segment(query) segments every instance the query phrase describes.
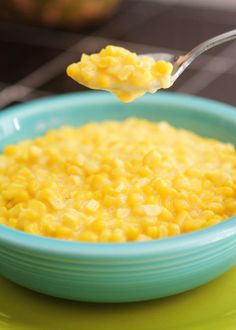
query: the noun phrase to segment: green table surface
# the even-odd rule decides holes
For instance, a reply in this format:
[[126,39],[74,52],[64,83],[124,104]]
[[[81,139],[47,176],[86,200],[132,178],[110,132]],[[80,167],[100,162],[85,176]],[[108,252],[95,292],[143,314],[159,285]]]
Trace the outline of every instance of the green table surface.
[[0,330],[81,330],[104,330],[108,329],[117,330],[188,330],[236,330],[236,267],[235,267],[217,279],[199,288],[176,296],[150,301],[137,303],[115,304],[104,304],[86,303],[63,300],[42,295],[23,288],[1,277],[0,278]]

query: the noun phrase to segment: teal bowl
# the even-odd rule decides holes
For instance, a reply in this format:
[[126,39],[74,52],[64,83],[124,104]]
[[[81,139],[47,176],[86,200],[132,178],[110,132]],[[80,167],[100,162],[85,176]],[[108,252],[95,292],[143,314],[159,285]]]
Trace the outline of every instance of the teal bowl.
[[[217,277],[232,267],[236,262],[236,216],[221,223],[205,229],[171,238],[135,243],[89,243],[65,241],[31,235],[0,225],[0,274],[16,283],[31,289],[48,295],[81,301],[102,302],[123,302],[147,300],[172,295],[195,288]],[[140,100],[128,105],[120,103],[107,93],[95,93],[71,94],[54,97],[28,103],[10,108],[0,114],[0,148],[23,139],[37,137],[52,128],[68,125],[79,126],[89,121],[101,121],[105,119],[114,119],[121,120],[132,116],[146,118],[153,121],[165,120],[178,127],[186,128],[207,137],[211,137],[236,144],[236,109],[230,106],[212,101],[195,97],[171,93],[160,93],[150,96],[144,96]]]

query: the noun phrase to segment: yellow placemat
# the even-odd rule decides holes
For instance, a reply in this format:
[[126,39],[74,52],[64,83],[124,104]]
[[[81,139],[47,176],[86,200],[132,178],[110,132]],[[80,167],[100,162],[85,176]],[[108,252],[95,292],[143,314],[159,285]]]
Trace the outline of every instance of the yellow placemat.
[[236,267],[235,267],[219,278],[206,285],[194,290],[176,296],[152,301],[137,303],[115,304],[95,304],[69,301],[49,297],[39,294],[33,292],[16,285],[5,279],[0,276],[0,330],[81,330],[134,330],[236,330]]

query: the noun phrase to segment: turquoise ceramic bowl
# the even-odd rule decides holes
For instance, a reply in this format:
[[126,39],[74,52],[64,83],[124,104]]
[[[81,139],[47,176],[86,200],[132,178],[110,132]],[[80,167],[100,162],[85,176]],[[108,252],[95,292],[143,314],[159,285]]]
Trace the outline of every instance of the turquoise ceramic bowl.
[[[213,279],[226,271],[236,263],[236,216],[220,224],[193,233],[165,239],[146,242],[113,244],[72,242],[35,236],[0,226],[0,275],[5,277],[23,286],[39,292],[54,296],[83,301],[104,302],[119,302],[138,301],[173,295],[199,286]],[[23,139],[37,136],[52,128],[67,125],[79,126],[89,121],[100,121],[106,119],[116,119],[120,120],[132,116],[146,118],[153,121],[166,120],[178,127],[183,127],[209,137],[213,137],[218,139],[236,144],[236,109],[227,105],[195,97],[169,93],[160,93],[150,96],[144,96],[138,101],[128,105],[119,103],[111,96],[104,93],[87,93],[83,94],[70,94],[41,100],[14,107],[0,114],[0,147]]]

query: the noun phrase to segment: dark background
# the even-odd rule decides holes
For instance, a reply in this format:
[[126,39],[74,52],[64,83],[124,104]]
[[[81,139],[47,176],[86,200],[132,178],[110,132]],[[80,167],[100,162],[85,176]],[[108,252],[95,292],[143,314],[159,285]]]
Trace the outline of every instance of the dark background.
[[[92,27],[75,30],[49,28],[1,19],[0,24],[0,110],[8,106],[36,98],[62,93],[77,92],[87,89],[72,81],[65,73],[66,66],[72,62],[79,60],[82,52],[90,53],[98,51],[107,44],[113,44],[123,46],[138,53],[161,52],[170,52],[176,54],[185,53],[202,41],[218,34],[223,33],[236,27],[236,10],[184,5],[180,1],[176,4],[147,0],[124,0],[115,13],[103,23]],[[229,42],[208,52],[195,61],[187,71],[182,75],[171,89],[173,91],[197,95],[225,102],[236,106],[236,42]]]

